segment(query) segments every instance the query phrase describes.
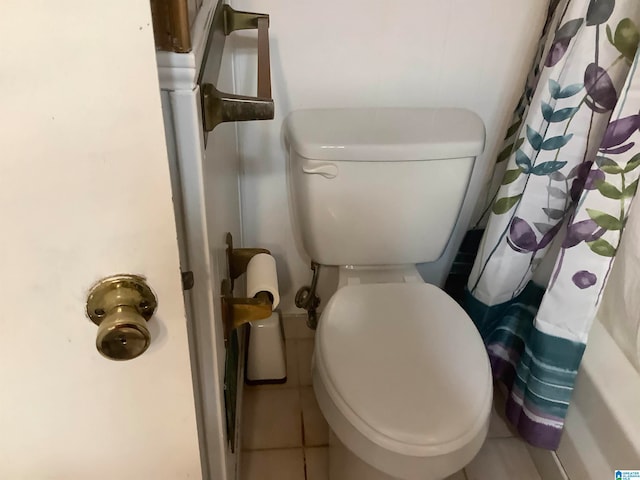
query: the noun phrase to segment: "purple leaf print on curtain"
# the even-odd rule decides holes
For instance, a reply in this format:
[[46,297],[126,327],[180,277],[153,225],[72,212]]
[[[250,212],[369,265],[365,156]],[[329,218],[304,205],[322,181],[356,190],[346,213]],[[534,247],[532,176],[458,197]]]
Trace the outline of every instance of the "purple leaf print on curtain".
[[571,40],[578,32],[584,21],[583,17],[578,19],[570,20],[560,27],[556,33],[555,37],[547,58],[544,66],[551,67],[557,64],[563,57],[567,50]]
[[606,71],[595,63],[591,63],[586,67],[584,77],[584,82],[587,95],[585,102],[595,113],[604,113],[614,109],[618,98],[617,93],[611,79]]
[[573,202],[577,202],[582,194],[583,190],[593,190],[597,189],[597,185],[605,179],[605,176],[603,172],[599,170],[591,170],[593,163],[592,161],[586,161],[575,167],[569,173],[568,178],[575,178],[570,187],[570,196]]
[[523,252],[533,252],[537,250],[538,245],[535,233],[526,221],[518,217],[514,217],[511,223],[507,240],[508,244],[516,251]]
[[588,175],[584,187],[585,190],[596,190],[599,184],[605,180],[605,173],[600,170],[591,170]]
[[583,241],[593,241],[601,237],[605,231],[604,229],[598,229],[598,226],[595,221],[591,219],[588,219],[568,225],[566,235],[562,243],[562,248],[571,248]]
[[640,126],[640,115],[633,115],[613,121],[609,124],[606,131],[599,150],[604,153],[615,154],[625,153],[635,145],[634,141],[620,147],[617,147],[624,143]]
[[597,281],[596,275],[586,270],[582,270],[575,273],[572,277],[572,281],[577,287],[581,289],[585,289],[590,287],[594,285]]
[[558,222],[557,224],[543,235],[543,237],[538,244],[537,249],[538,250],[544,249],[555,237],[560,230],[562,226],[562,222]]

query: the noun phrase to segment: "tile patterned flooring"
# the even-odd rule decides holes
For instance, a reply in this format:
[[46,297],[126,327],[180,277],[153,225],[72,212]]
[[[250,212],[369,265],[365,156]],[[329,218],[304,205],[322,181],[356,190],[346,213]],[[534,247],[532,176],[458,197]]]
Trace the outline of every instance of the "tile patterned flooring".
[[[245,386],[243,407],[242,446],[240,480],[328,480],[328,440],[329,428],[317,405],[311,384],[311,357],[313,350],[313,332],[307,328],[303,316],[284,318],[287,355],[288,381],[283,385]],[[541,480],[524,443],[514,436],[508,425],[495,410],[492,414],[488,438],[480,452],[465,469],[452,476],[447,480]]]

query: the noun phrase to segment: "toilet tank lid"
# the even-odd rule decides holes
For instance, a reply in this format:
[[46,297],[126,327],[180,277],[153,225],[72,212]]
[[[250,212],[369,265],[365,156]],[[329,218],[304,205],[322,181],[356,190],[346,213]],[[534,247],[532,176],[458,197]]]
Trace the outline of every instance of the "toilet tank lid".
[[299,156],[310,159],[338,161],[411,161],[474,157],[483,152],[485,137],[484,123],[476,114],[466,109],[452,108],[366,108],[346,109],[310,109],[294,111],[285,119],[284,128],[285,140]]

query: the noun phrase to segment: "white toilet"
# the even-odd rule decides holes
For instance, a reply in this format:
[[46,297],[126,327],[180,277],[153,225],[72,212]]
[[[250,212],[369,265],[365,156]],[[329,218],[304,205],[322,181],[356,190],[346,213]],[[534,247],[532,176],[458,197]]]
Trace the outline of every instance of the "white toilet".
[[321,409],[331,428],[329,460],[331,480],[441,480],[463,468],[477,454],[487,434],[493,392],[489,361],[479,333],[463,309],[440,288],[423,282],[414,264],[438,260],[446,246],[462,206],[476,157],[484,147],[484,124],[475,114],[461,109],[394,109],[301,110],[291,113],[285,122],[284,130],[288,151],[289,187],[297,231],[307,254],[319,264],[339,266],[339,287],[324,308],[316,334],[313,368],[313,387]]

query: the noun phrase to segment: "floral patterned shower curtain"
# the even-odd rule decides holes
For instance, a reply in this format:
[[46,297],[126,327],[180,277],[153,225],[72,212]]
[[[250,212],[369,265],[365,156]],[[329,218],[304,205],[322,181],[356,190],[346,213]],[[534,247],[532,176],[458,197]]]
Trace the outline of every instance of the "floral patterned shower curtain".
[[[481,333],[487,347],[495,377],[503,382],[510,391],[505,413],[526,440],[536,446],[555,450],[558,446],[575,379],[589,333],[637,187],[640,170],[640,78],[636,53],[640,34],[640,3],[636,0],[561,0],[552,3],[540,50],[507,136],[504,150],[498,156],[496,171],[503,179],[490,207],[489,220],[467,285],[466,308]],[[544,259],[555,261],[551,275],[541,279],[536,271]]]

